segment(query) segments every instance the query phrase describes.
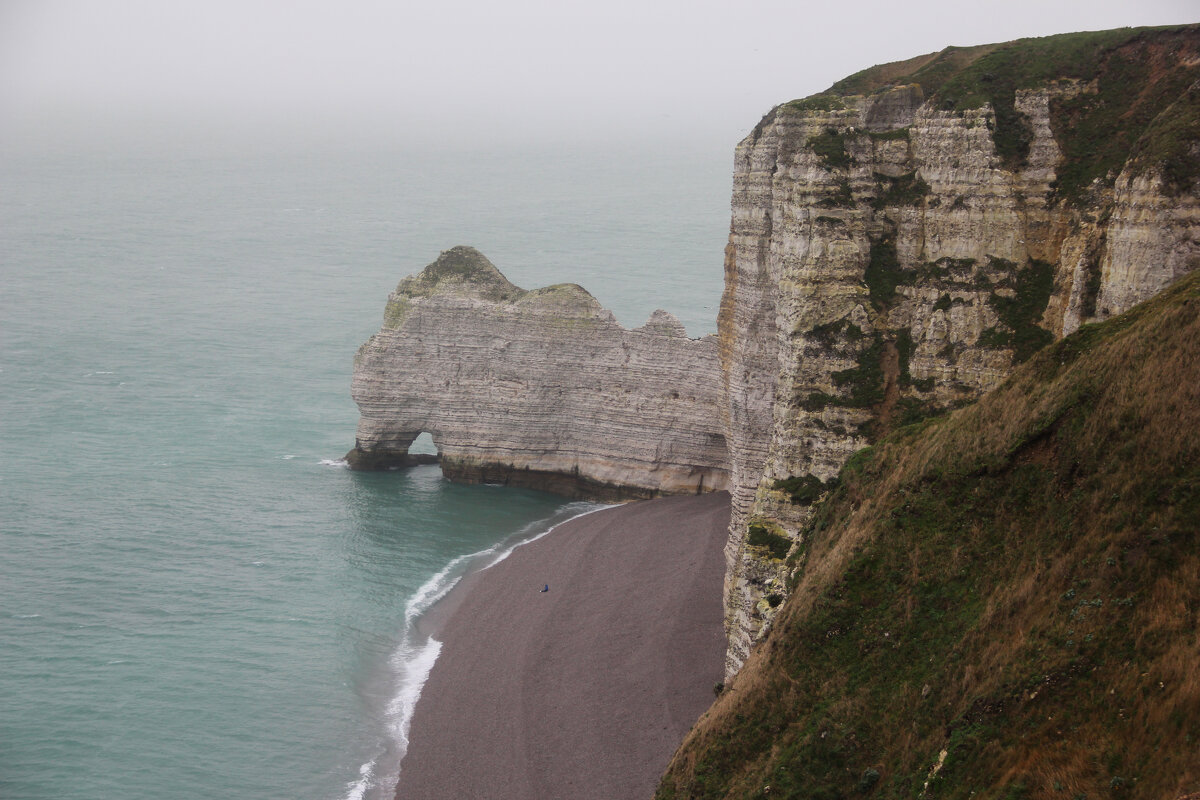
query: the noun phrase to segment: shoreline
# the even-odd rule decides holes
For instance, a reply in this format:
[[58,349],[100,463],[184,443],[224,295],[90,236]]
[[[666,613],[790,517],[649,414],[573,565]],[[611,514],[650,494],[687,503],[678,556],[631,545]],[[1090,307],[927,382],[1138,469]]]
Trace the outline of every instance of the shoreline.
[[724,543],[729,517],[729,496],[724,492],[637,502],[587,513],[559,524],[552,532],[515,548],[500,562],[468,574],[421,617],[420,632],[442,643],[413,713],[395,797],[405,800],[454,796],[485,796],[499,800],[568,794],[581,800],[649,796],[683,736],[712,701],[712,689],[724,670],[723,606]]
[[[510,538],[496,547],[465,557],[466,568],[453,579],[449,588],[416,616],[411,626],[419,638],[432,639],[441,644],[441,632],[471,592],[472,588],[482,575],[508,558],[519,549],[533,544],[580,518],[620,507],[619,505],[597,505],[597,507],[574,514],[550,525],[544,530],[528,537]],[[591,501],[572,501],[581,504]]]
[[413,712],[429,674],[441,651],[442,643],[435,637],[452,610],[458,606],[467,593],[461,590],[461,584],[506,559],[516,549],[537,541],[572,520],[612,507],[583,502],[571,502],[561,507],[547,518],[535,521],[497,543],[478,551],[457,556],[422,584],[406,602],[404,631],[389,659],[395,691],[387,703],[386,716],[392,734],[381,751],[360,766],[358,781],[348,782],[345,800],[384,800],[394,795],[399,766],[407,749],[409,729]]

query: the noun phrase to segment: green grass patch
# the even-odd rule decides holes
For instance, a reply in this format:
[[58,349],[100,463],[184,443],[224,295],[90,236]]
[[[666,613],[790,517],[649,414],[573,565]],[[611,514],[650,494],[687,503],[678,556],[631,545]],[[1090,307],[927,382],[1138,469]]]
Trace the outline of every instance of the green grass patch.
[[390,329],[398,329],[407,317],[411,307],[411,302],[408,297],[402,295],[391,297],[385,307],[383,327]]
[[1200,87],[1193,83],[1178,100],[1153,120],[1134,150],[1133,161],[1144,168],[1155,168],[1161,173],[1166,193],[1177,196],[1192,191],[1200,174]]
[[[918,424],[946,413],[946,409],[918,398],[905,397],[899,400],[897,405],[895,421],[895,427],[899,428]],[[930,378],[928,383],[918,387],[920,391],[930,391],[933,387],[933,382]]]
[[1168,189],[1187,190],[1200,172],[1200,156],[1191,147],[1198,137],[1195,91],[1189,89],[1200,76],[1200,67],[1193,62],[1185,67],[1183,58],[1161,53],[1157,58],[1178,59],[1169,71],[1152,65],[1152,50],[1182,46],[1190,36],[1166,29],[1156,35],[1139,34],[1118,50],[1101,52],[1088,71],[1097,91],[1051,103],[1051,124],[1063,155],[1056,185],[1057,193],[1073,203],[1086,202],[1086,190],[1097,179],[1110,186],[1128,159],[1143,169],[1154,167],[1164,171]]
[[897,331],[895,342],[898,353],[899,381],[901,387],[906,387],[912,385],[912,379],[910,371],[910,360],[915,348],[915,343],[912,338],[910,330],[905,327]]
[[845,109],[846,105],[842,97],[832,93],[823,93],[791,101],[783,105],[789,110],[803,112],[820,111],[831,112]]
[[847,319],[843,318],[815,326],[804,334],[806,339],[819,344],[826,349],[831,348],[843,341],[852,343],[860,341],[864,335],[863,330]]
[[887,207],[919,205],[930,192],[932,188],[914,172],[895,177],[891,177],[877,172],[875,177],[881,188],[880,194],[872,201],[872,206],[877,210]]
[[1001,348],[1011,348],[1013,341],[1013,336],[1011,331],[1002,329],[995,327],[990,327],[982,331],[977,343],[980,347],[1000,349]]
[[791,547],[791,540],[784,536],[774,532],[759,524],[751,524],[748,528],[746,543],[749,547],[765,548],[771,558],[783,560]]
[[842,405],[843,401],[841,397],[823,392],[810,392],[804,399],[800,401],[800,407],[804,410],[811,412],[816,412],[821,410],[830,405]]
[[[982,336],[980,342],[984,346],[1012,346],[1014,363],[1024,362],[1035,352],[1053,341],[1053,334],[1037,325],[1048,304],[1053,287],[1053,266],[1045,261],[1031,260],[1026,268],[1018,270],[1010,263],[996,258],[993,263],[1002,265],[1010,271],[1014,292],[1013,296],[1009,297],[993,293],[989,295],[988,302],[997,312],[1007,331],[995,331],[987,341]],[[986,343],[1003,340],[1005,344]]]
[[826,208],[854,208],[856,204],[849,181],[847,178],[840,178],[835,185],[836,187],[832,193],[818,201],[817,207]]
[[881,364],[883,353],[883,336],[877,332],[873,336],[871,342],[859,352],[856,366],[849,369],[834,372],[831,376],[834,384],[849,395],[835,401],[841,406],[864,408],[879,404],[884,399],[884,376]]
[[804,506],[810,505],[818,500],[822,494],[836,487],[837,483],[836,477],[826,482],[811,474],[801,476],[791,476],[787,478],[774,481],[772,488],[782,491],[787,492],[791,503]]
[[864,279],[867,285],[870,299],[878,310],[887,307],[895,295],[897,287],[902,284],[904,280],[894,239],[889,236],[876,239],[872,239]]
[[827,92],[848,95],[867,95],[879,93],[900,85],[918,83],[928,97],[947,80],[982,55],[995,49],[998,45],[983,45],[974,47],[947,47],[938,53],[918,57],[907,61],[879,65],[863,70],[837,82]]
[[832,128],[827,128],[821,133],[808,139],[807,145],[813,151],[824,166],[829,169],[848,169],[854,162],[845,147],[845,135]]

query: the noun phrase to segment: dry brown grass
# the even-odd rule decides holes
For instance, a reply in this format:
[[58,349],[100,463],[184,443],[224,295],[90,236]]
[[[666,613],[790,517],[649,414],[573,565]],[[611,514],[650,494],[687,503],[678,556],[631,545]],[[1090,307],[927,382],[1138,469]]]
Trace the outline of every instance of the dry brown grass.
[[1172,798],[1200,788],[1200,347],[1200,276],[1199,272],[1136,311],[1044,350],[976,405],[888,438],[844,470],[842,486],[815,514],[808,558],[772,633],[680,749],[664,782],[660,797],[848,797],[866,768],[881,773],[870,795],[897,798],[917,795],[942,749],[952,751],[928,797],[1018,798]]

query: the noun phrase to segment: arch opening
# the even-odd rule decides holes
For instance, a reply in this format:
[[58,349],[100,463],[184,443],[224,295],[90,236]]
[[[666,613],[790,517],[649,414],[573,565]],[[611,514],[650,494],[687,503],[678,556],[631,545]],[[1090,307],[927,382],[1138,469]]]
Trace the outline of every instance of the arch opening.
[[429,455],[436,456],[440,455],[440,448],[435,441],[431,433],[426,431],[422,431],[414,438],[407,451],[411,455]]

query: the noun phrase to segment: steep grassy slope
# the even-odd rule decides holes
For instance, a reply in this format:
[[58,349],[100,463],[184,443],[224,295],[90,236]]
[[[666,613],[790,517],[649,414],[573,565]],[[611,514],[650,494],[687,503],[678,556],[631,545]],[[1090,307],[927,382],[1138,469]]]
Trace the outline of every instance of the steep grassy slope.
[[1199,271],[1124,316],[1091,326],[1039,352],[976,405],[896,432],[853,458],[812,518],[802,553],[792,556],[794,587],[770,634],[679,750],[656,796],[670,798],[1170,798],[1200,790],[1200,350],[1200,277]]

